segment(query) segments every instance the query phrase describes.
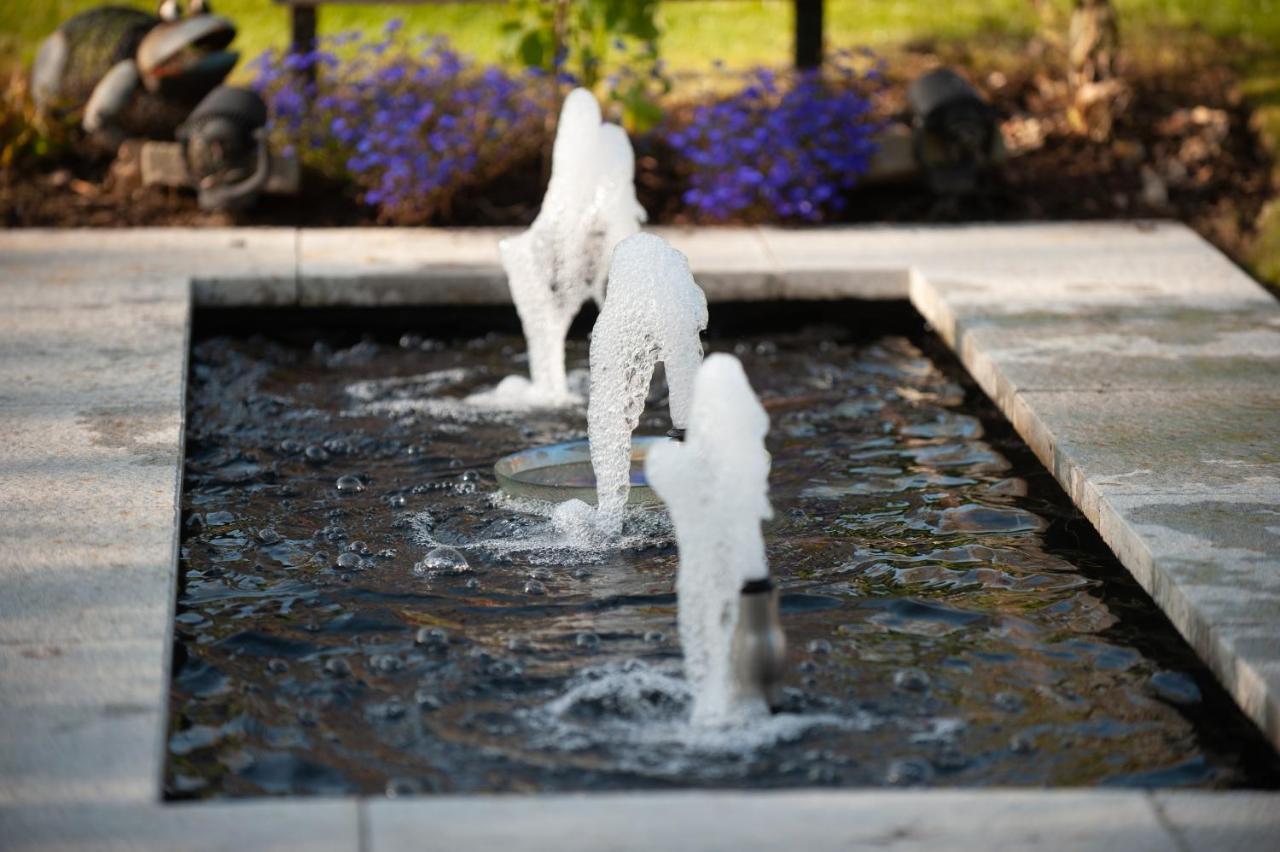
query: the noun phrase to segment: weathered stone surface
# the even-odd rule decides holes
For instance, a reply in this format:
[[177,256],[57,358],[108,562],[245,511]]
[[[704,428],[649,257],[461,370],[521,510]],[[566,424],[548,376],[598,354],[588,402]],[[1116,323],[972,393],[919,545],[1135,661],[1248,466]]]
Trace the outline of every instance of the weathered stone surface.
[[118,230],[53,230],[23,229],[0,232],[0,311],[20,307],[50,308],[83,305],[125,306],[134,302],[161,299],[187,300],[193,285],[203,302],[233,304],[287,304],[296,300],[297,258],[297,232],[292,229],[138,229]]
[[[500,232],[234,230],[236,231],[0,232],[0,587],[0,845],[17,849],[361,848],[354,801],[174,806],[157,804],[174,575],[186,326],[192,294],[199,304],[500,304],[510,302],[495,250]],[[949,228],[662,230],[686,254],[713,300],[910,297],[1006,413],[1131,570],[1210,664],[1249,715],[1280,743],[1280,545],[1280,387],[1275,380],[1280,338],[1277,303],[1229,262],[1182,226],[1096,224]],[[860,841],[890,848],[1174,848],[1147,796],[1134,792],[922,791],[458,798],[368,803],[371,848],[520,848],[848,848]],[[1182,849],[1258,848],[1280,796],[1235,794],[1156,798]]]
[[0,694],[0,712],[14,711],[17,717],[23,711],[39,716],[47,708],[100,708],[116,706],[150,706],[159,709],[163,706],[168,687],[164,651],[154,640],[127,640],[85,643],[63,642],[10,644],[0,645],[0,678],[5,688]]
[[[356,803],[351,800],[320,800],[288,801],[270,800],[223,803],[127,805],[111,804],[52,805],[37,807],[0,807],[0,835],[5,849],[14,852],[197,852],[282,852],[293,850],[312,852],[356,852],[361,849]],[[418,848],[435,848],[421,839]]]
[[371,852],[396,852],[420,849],[426,836],[441,848],[501,852],[512,849],[578,852],[675,849],[686,850],[763,850],[796,849],[818,852],[867,848],[898,850],[1124,850],[1176,850],[1173,838],[1159,824],[1147,798],[1139,792],[883,791],[811,792],[705,793],[583,796],[501,797],[372,802],[367,806]]
[[1275,795],[1249,792],[1211,793],[1187,791],[1169,791],[1154,793],[1154,802],[1164,822],[1178,836],[1180,848],[1193,852],[1257,852],[1275,847],[1280,836],[1280,816]]
[[155,802],[159,796],[161,731],[165,718],[159,705],[115,702],[99,706],[43,707],[37,713],[29,709],[0,709],[0,804],[43,804],[63,802]]
[[20,407],[56,404],[84,408],[132,404],[149,405],[180,400],[185,377],[188,308],[185,300],[165,300],[116,305],[25,307],[0,310],[0,407]]
[[873,228],[849,229],[845,228],[799,229],[761,228],[759,233],[780,282],[779,297],[813,299],[902,299],[907,297],[910,277],[909,248],[900,244],[896,250],[884,242],[885,234],[892,236],[897,232]]
[[454,230],[404,229],[313,229],[300,232],[300,303],[319,306],[338,305],[469,304],[473,305],[510,304],[510,296],[500,264],[497,247],[498,240],[516,232],[494,229]]

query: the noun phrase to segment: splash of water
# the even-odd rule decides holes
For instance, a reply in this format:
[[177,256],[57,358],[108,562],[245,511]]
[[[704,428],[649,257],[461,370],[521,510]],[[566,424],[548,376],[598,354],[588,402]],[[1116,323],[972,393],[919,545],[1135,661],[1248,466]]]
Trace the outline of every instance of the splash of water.
[[758,697],[746,697],[736,688],[732,668],[733,638],[738,619],[739,591],[746,581],[767,579],[768,571],[760,524],[773,516],[767,494],[770,458],[763,444],[769,425],[767,414],[752,390],[739,361],[730,355],[712,354],[696,372],[686,441],[654,446],[646,458],[646,476],[667,506],[675,528],[680,557],[676,586],[679,604],[678,624],[686,671],[694,695],[692,717],[695,724],[718,725],[741,718],[764,716],[769,710]]
[[694,378],[703,355],[700,334],[708,322],[706,297],[692,277],[686,257],[657,236],[637,233],[617,246],[610,269],[608,295],[593,331],[590,351],[591,391],[588,413],[588,432],[597,487],[597,516],[599,525],[609,533],[620,528],[630,489],[631,436],[638,423],[656,364],[663,362],[669,389],[671,421],[676,429],[686,428]]
[[609,254],[619,241],[636,232],[647,217],[634,192],[634,153],[624,130],[616,125],[602,123],[599,105],[589,90],[575,89],[564,101],[553,150],[551,178],[539,214],[528,230],[499,244],[499,253],[527,341],[531,382],[519,377],[509,377],[493,392],[517,405],[541,404],[556,405],[576,401],[566,382],[564,340],[572,321],[587,298],[603,299]]

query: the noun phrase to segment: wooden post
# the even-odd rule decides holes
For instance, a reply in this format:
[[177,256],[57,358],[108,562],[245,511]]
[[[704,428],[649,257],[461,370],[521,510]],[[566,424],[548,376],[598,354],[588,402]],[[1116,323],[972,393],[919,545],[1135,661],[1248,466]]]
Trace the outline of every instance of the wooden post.
[[[291,12],[291,41],[290,52],[295,55],[306,55],[315,51],[317,44],[317,6],[308,4],[295,4],[290,6]],[[316,81],[316,67],[312,65],[301,72],[299,77],[302,82],[313,85]]]
[[797,69],[809,69],[821,67],[823,59],[823,24],[824,0],[795,0],[794,40],[794,49],[795,65]]

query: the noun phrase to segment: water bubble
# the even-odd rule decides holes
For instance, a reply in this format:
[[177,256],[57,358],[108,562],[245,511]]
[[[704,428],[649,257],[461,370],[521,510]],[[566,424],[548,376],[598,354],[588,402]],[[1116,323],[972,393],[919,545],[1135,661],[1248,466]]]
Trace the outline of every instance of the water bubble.
[[551,579],[551,572],[545,568],[540,567],[532,569],[528,572],[527,577],[532,580],[536,580],[545,582]]
[[337,455],[345,455],[351,453],[353,448],[349,442],[343,439],[330,439],[323,442],[323,446],[329,453]]
[[326,660],[323,668],[325,673],[334,677],[344,678],[350,676],[352,672],[350,665],[345,659],[336,657]]
[[393,697],[385,703],[370,708],[374,715],[389,720],[395,720],[404,717],[406,709],[403,703],[397,698]]
[[368,555],[370,551],[367,545],[362,541],[357,540],[351,542],[347,545],[347,549],[352,552],[364,556]]
[[472,569],[464,555],[457,549],[446,546],[440,546],[429,551],[421,562],[417,563],[414,568],[415,573],[419,573],[419,565],[424,571],[444,574],[461,575],[470,573]]
[[590,578],[592,574],[590,570],[584,567],[580,567],[574,570],[573,575],[574,579],[583,580]]
[[307,460],[313,463],[319,464],[326,462],[330,459],[329,453],[319,446],[312,445],[307,447],[304,453]]
[[816,639],[809,642],[807,647],[810,654],[817,655],[827,655],[831,653],[833,649],[832,643],[825,639]]
[[918,758],[905,758],[892,761],[886,770],[885,783],[891,786],[915,786],[925,784],[932,780],[934,773],[932,765],[926,760]]
[[394,672],[399,670],[404,666],[399,657],[392,654],[380,654],[372,657],[369,662],[372,667],[379,672],[388,673]]
[[898,688],[910,691],[922,692],[927,690],[930,685],[930,676],[922,670],[917,668],[908,668],[895,671],[893,678],[894,685]]
[[345,475],[340,477],[336,481],[336,487],[339,492],[346,493],[358,493],[363,491],[365,487],[363,482],[357,477],[353,475]]
[[360,555],[348,551],[340,554],[337,558],[336,563],[338,568],[349,570],[356,570],[360,568],[362,561]]
[[426,649],[437,652],[443,652],[447,650],[449,643],[448,633],[444,629],[437,627],[423,627],[418,630],[415,637],[415,642]]
[[418,795],[424,791],[423,785],[415,779],[407,778],[390,778],[387,783],[385,793],[387,798],[395,798]]
[[424,688],[420,688],[414,692],[414,699],[416,704],[425,711],[440,709],[443,705],[441,699],[428,689]]
[[1199,703],[1202,699],[1202,695],[1195,681],[1185,674],[1180,672],[1165,670],[1154,673],[1148,681],[1148,686],[1157,697],[1168,702],[1179,705],[1191,705]]
[[578,633],[575,639],[575,643],[579,648],[590,649],[595,649],[599,647],[600,643],[599,635],[588,632]]
[[256,536],[259,541],[264,544],[269,545],[275,544],[281,541],[281,537],[273,528],[263,528],[257,532]]
[[1005,712],[1014,713],[1020,713],[1024,708],[1024,703],[1020,696],[1015,693],[1007,691],[996,692],[993,698],[994,705]]
[[643,637],[643,639],[646,643],[653,644],[662,644],[665,640],[665,634],[660,631],[652,630],[646,632]]
[[403,508],[407,503],[407,498],[403,495],[392,495],[386,499],[388,504],[391,508]]
[[476,577],[471,577],[464,582],[463,587],[468,590],[473,591],[478,590],[481,586],[480,582]]
[[283,453],[290,455],[296,455],[304,451],[304,445],[295,440],[289,439],[284,439],[278,446],[279,450]]
[[1020,732],[1015,734],[1010,738],[1009,745],[1010,750],[1014,753],[1024,755],[1033,753],[1036,749],[1034,738],[1028,732]]
[[541,596],[547,594],[547,588],[544,583],[537,580],[529,580],[524,587],[524,594],[532,596]]
[[392,559],[396,557],[398,552],[395,548],[384,548],[376,554],[378,558],[387,559]]

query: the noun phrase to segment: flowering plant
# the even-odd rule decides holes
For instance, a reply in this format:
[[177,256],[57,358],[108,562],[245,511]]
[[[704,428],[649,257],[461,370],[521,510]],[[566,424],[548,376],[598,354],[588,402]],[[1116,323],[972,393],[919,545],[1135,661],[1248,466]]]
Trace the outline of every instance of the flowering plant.
[[[297,143],[302,161],[327,173],[348,177],[360,188],[362,201],[376,208],[382,223],[423,224],[447,217],[454,197],[466,188],[477,186],[541,151],[545,115],[552,107],[536,99],[541,88],[496,67],[480,67],[450,49],[443,39],[407,41],[399,36],[399,21],[390,22],[377,40],[362,40],[357,32],[327,38],[315,52],[301,55],[267,51],[252,64],[257,74],[253,86],[267,101],[276,132]],[[318,82],[303,82],[306,71],[312,71]]]
[[825,69],[791,72],[790,79],[763,67],[747,73],[747,84],[733,95],[695,107],[687,123],[668,134],[667,140],[686,167],[690,184],[682,200],[704,219],[795,220],[818,221],[843,209],[846,193],[868,169],[879,124],[873,117],[869,90],[881,80],[878,63],[863,71],[865,53],[839,52]]

